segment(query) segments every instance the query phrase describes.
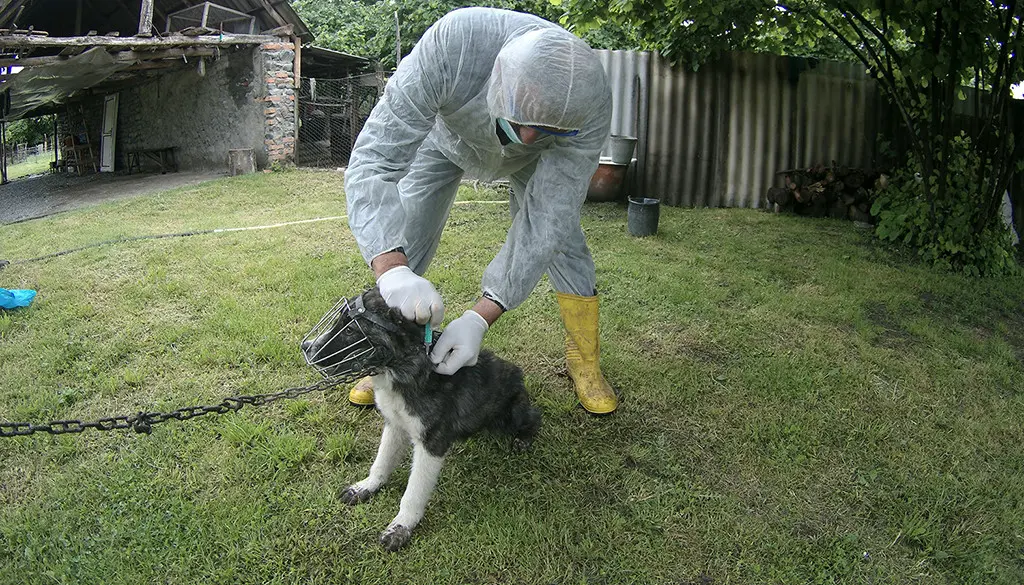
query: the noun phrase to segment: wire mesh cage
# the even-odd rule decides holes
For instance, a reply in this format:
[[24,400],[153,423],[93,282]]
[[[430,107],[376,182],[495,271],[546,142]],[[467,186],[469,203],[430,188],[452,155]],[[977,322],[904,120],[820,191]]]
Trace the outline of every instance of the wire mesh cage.
[[170,14],[167,18],[167,32],[177,32],[191,28],[205,28],[233,34],[253,34],[255,27],[255,17],[209,2],[202,3]]
[[377,103],[380,84],[375,73],[338,79],[302,78],[299,99],[299,136],[296,156],[298,165],[310,167],[338,167],[347,165],[356,138],[372,109]]

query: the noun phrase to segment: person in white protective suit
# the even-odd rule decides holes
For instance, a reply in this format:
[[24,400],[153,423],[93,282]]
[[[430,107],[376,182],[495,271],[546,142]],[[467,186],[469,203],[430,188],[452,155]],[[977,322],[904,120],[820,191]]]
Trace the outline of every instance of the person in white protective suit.
[[[618,399],[600,371],[595,269],[580,223],[581,209],[611,123],[611,92],[601,64],[587,44],[564,29],[535,16],[491,8],[461,8],[446,15],[428,29],[409,56],[402,61],[358,137],[344,178],[350,227],[387,303],[421,324],[440,325],[445,307],[435,287],[422,276],[434,255],[463,174],[468,171],[480,179],[510,178],[512,223],[503,246],[484,271],[481,297],[471,309],[449,323],[430,354],[437,372],[450,375],[463,366],[475,364],[485,332],[502,313],[520,306],[546,271],[558,299],[566,332],[567,365],[583,407],[598,415],[616,410]],[[372,382],[365,377],[349,392],[352,403],[373,404]]]

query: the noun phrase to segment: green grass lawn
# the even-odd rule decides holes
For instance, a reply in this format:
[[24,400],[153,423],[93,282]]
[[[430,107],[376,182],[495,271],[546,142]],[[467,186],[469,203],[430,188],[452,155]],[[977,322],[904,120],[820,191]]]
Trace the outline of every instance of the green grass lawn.
[[8,179],[11,180],[30,175],[44,173],[48,172],[50,163],[53,159],[53,152],[46,152],[30,156],[24,161],[17,164],[13,164],[8,167]]
[[[407,462],[374,501],[352,509],[337,499],[347,484],[366,476],[382,426],[378,413],[348,406],[345,388],[231,414],[163,423],[148,436],[122,431],[0,439],[0,583],[293,583],[824,584],[829,583],[1022,584],[1024,572],[1024,280],[972,280],[923,268],[879,247],[852,223],[779,216],[750,210],[662,209],[659,235],[641,240],[626,235],[624,206],[588,203],[583,215],[602,290],[603,365],[623,401],[615,415],[595,419],[578,408],[565,370],[558,307],[547,282],[491,329],[484,344],[523,367],[529,392],[544,412],[544,428],[530,453],[513,453],[504,442],[484,435],[454,449],[413,543],[398,555],[383,552],[376,538],[396,512],[408,472]],[[102,246],[0,270],[0,286],[40,291],[32,307],[0,315],[0,420],[86,419],[212,403],[232,394],[271,392],[316,380],[298,352],[299,340],[338,297],[360,292],[372,280],[342,219],[272,228]],[[16,260],[121,237],[276,223],[345,214],[339,173],[296,171],[234,178],[0,227],[0,258]],[[501,245],[510,220],[502,203],[456,205],[429,277],[439,286],[451,319],[472,305],[483,269]],[[460,200],[500,199],[500,193],[463,189]]]

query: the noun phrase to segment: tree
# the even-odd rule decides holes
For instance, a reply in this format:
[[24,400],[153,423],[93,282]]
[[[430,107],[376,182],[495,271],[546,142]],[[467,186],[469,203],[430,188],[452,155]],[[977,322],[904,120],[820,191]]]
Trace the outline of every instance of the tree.
[[[385,69],[393,69],[396,63],[395,13],[397,12],[401,30],[401,50],[403,55],[407,54],[430,25],[450,11],[460,7],[478,5],[470,2],[453,0],[291,0],[293,6],[315,35],[318,45],[374,59]],[[549,0],[495,0],[484,5],[531,13],[555,21],[561,13]]]
[[[1016,270],[999,217],[998,208],[1014,172],[1021,168],[1022,146],[1010,130],[1011,86],[1024,80],[1017,57],[1022,49],[1023,0],[790,0],[615,0],[608,6],[598,0],[571,0],[566,20],[581,31],[609,20],[636,26],[648,48],[657,49],[672,62],[696,66],[724,50],[768,50],[784,54],[841,55],[864,64],[897,110],[908,137],[908,162],[873,209],[880,218],[878,236],[913,244],[926,260],[975,274]],[[971,123],[956,112],[968,104],[966,87],[973,87]]]
[[46,136],[53,133],[53,116],[41,116],[41,117],[21,119],[11,122],[7,125],[6,134],[6,141],[8,145],[27,145],[32,146],[44,142]]
[[[1016,140],[1011,129],[1012,85],[1024,79],[1017,57],[1023,45],[1024,8],[1015,0],[920,0],[916,2],[862,1],[809,2],[783,7],[813,19],[838,40],[872,72],[898,111],[909,138],[909,159],[906,168],[874,207],[880,218],[878,234],[890,240],[901,239],[916,246],[926,260],[976,273],[1002,272],[1015,267],[999,215],[999,208],[1014,172],[1021,169],[1021,140]],[[967,100],[966,86],[973,86],[973,116],[956,115],[960,103]]]
[[626,30],[637,39],[638,49],[656,51],[671,62],[696,68],[722,51],[746,51],[849,60],[853,59],[838,40],[816,34],[813,27],[808,28],[806,20],[776,7],[776,2],[764,0],[631,0],[614,0],[610,3],[599,0],[566,0],[564,4],[566,12],[562,22],[584,38],[594,29]]

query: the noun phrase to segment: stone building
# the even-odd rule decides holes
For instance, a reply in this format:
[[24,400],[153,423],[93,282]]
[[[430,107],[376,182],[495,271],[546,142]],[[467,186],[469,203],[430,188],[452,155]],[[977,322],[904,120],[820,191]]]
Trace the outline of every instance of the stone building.
[[176,0],[0,0],[0,105],[5,121],[56,113],[60,155],[59,170],[78,172],[154,169],[218,169],[226,167],[229,150],[252,149],[257,167],[295,163],[299,123],[298,96],[304,64],[326,77],[345,78],[374,71],[370,60],[310,46],[313,36],[288,3],[259,0],[221,0],[217,3]]

